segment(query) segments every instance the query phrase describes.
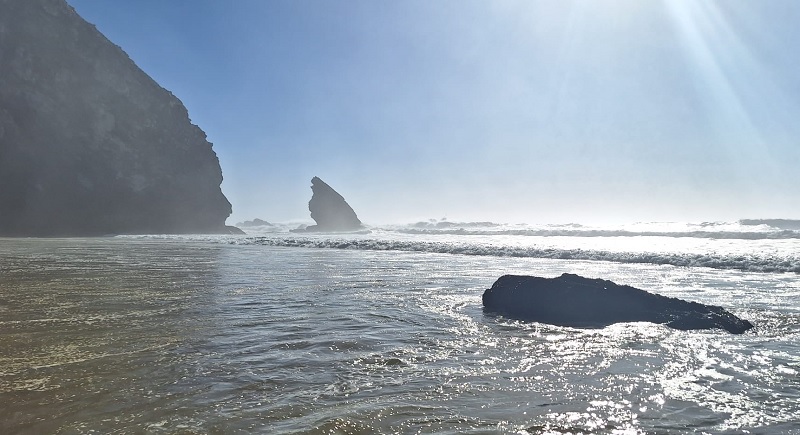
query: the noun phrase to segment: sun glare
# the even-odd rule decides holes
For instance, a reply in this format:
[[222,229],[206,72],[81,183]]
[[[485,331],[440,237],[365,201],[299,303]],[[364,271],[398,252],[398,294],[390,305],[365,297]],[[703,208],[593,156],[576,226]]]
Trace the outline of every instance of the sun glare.
[[757,63],[747,47],[732,28],[718,3],[681,1],[679,2],[664,2],[678,30],[678,34],[698,77],[698,86],[704,90],[709,112],[715,114],[713,120],[718,130],[728,132],[733,130],[750,145],[763,145],[763,139],[751,114],[747,102],[747,80],[758,68]]

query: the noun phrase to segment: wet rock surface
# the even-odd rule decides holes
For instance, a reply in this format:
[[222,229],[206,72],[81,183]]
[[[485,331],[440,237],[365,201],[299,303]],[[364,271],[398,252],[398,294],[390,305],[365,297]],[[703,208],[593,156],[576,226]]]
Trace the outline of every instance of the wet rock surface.
[[607,280],[587,278],[571,274],[564,274],[555,278],[546,278],[531,276],[505,275],[499,278],[483,295],[484,311],[524,321],[534,321],[561,326],[580,327],[602,327],[621,322],[649,322],[662,324],[679,330],[722,329],[738,335],[754,327],[749,321],[741,319],[721,307],[697,303],[650,293],[627,285],[619,285]]

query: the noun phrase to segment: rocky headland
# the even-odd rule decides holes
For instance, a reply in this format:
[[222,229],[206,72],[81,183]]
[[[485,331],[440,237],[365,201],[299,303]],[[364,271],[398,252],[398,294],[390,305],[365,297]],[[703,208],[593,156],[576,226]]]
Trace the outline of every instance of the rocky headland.
[[236,228],[224,226],[232,206],[221,191],[222,174],[218,159],[204,132],[190,121],[187,110],[178,98],[160,86],[137,66],[124,52],[83,19],[63,0],[0,0],[0,236],[60,236],[153,233],[221,233],[238,232]]
[[591,279],[567,273],[555,278],[509,275],[502,276],[483,295],[484,311],[524,321],[533,321],[561,326],[580,327],[602,327],[621,322],[651,322],[682,330],[711,329],[723,329],[731,333],[740,334],[754,327],[750,322],[737,317],[721,307],[697,303],[650,293],[636,288],[600,279]]

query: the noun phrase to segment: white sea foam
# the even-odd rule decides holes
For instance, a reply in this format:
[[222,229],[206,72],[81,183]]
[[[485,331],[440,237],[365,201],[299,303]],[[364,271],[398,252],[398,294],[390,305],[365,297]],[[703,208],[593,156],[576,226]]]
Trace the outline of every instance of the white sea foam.
[[651,252],[617,251],[594,249],[524,246],[450,241],[395,240],[368,238],[351,239],[339,237],[310,238],[290,237],[275,238],[267,237],[259,237],[245,240],[239,240],[238,243],[250,243],[270,246],[289,247],[419,252],[466,255],[509,257],[547,258],[551,259],[603,261],[626,263],[642,263],[691,267],[706,267],[718,269],[728,269],[758,272],[789,272],[800,273],[800,257],[757,252],[749,253],[727,253]]
[[386,229],[408,234],[426,234],[435,235],[439,234],[460,235],[502,235],[548,237],[564,236],[569,237],[691,237],[696,238],[756,240],[767,239],[800,239],[800,230],[788,229],[784,226],[775,227],[764,224],[743,224],[739,222],[704,222],[700,223],[680,222],[645,222],[607,227],[588,226],[574,223],[538,225],[517,224],[513,225],[488,222],[466,222],[428,221],[409,225],[388,227]]
[[245,244],[284,247],[415,252],[478,256],[535,258],[699,267],[755,272],[800,273],[800,231],[770,226],[759,221],[754,224],[743,224],[739,222],[644,222],[612,227],[595,227],[573,223],[537,225],[484,222],[456,222],[432,220],[407,225],[375,226],[359,233],[325,233],[299,234],[290,232],[297,224],[279,224],[264,228],[248,228],[248,236],[188,236],[192,238],[234,244]]

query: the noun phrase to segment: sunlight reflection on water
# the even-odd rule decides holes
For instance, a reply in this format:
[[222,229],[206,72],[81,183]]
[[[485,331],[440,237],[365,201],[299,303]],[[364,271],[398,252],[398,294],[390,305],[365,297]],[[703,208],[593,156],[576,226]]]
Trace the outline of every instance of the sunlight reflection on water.
[[[186,241],[100,239],[15,241],[3,245],[0,339],[0,397],[6,405],[0,412],[0,421],[5,432],[86,432],[90,431],[320,433],[684,433],[687,429],[714,432],[772,428],[795,432],[800,415],[797,280],[794,276],[596,262],[498,258],[416,253],[235,246]],[[511,272],[553,276],[566,272],[603,277],[674,296],[718,304],[757,321],[757,332],[736,336],[716,331],[686,332],[646,323],[617,324],[606,328],[582,330],[508,320],[482,313],[480,294],[500,275]]]

